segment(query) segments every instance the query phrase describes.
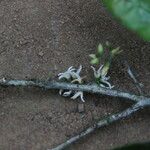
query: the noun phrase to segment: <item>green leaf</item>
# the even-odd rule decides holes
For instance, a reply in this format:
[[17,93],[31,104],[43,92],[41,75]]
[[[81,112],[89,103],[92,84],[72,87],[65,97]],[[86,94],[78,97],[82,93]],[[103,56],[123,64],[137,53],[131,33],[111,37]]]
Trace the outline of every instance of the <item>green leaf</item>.
[[119,49],[121,48],[119,47],[118,47],[116,48],[111,50],[111,54],[113,58],[116,54],[117,55],[119,54],[123,51]]
[[104,50],[102,44],[99,44],[98,47],[98,53],[100,57],[103,55]]
[[103,1],[111,12],[126,26],[130,29],[136,32],[143,38],[146,40],[150,41],[150,0],[103,0]]
[[107,75],[108,71],[110,67],[110,62],[106,62],[103,68],[101,73],[103,77],[104,76]]
[[92,57],[90,58],[95,59],[96,57],[96,55],[94,54],[90,54],[89,57]]
[[99,63],[99,59],[97,58],[92,59],[90,62],[93,66],[94,65]]

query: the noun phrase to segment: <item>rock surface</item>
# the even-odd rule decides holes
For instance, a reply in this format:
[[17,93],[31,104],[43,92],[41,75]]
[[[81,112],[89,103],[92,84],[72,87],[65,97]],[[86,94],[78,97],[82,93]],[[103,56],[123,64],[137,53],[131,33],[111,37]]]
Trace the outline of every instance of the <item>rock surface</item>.
[[[92,72],[90,68],[89,59],[88,55],[95,52],[97,45],[106,41],[110,41],[115,46],[120,46],[124,51],[113,64],[110,74],[112,82],[116,89],[119,89],[137,93],[137,90],[132,81],[128,76],[123,64],[122,60],[126,59],[135,70],[139,81],[144,84],[143,90],[145,91],[145,95],[149,95],[150,87],[150,43],[144,42],[135,35],[118,24],[104,8],[100,2],[96,0],[0,0],[0,78],[4,77],[16,79],[48,79],[50,74],[53,78],[60,72],[65,70],[72,65],[77,67],[81,64],[84,66],[83,75],[87,75],[87,80],[91,81],[92,76]],[[21,150],[25,149],[32,150],[42,150],[54,147],[81,131],[86,127],[90,125],[97,119],[107,114],[119,111],[124,109],[130,105],[128,102],[124,102],[117,99],[102,96],[86,95],[86,99],[84,116],[77,111],[78,101],[73,101],[69,99],[60,97],[57,91],[41,91],[40,89],[4,88],[0,88],[0,149],[7,150]],[[81,150],[85,149],[90,150],[103,150],[110,149],[119,145],[134,142],[150,140],[150,119],[149,117],[150,113],[149,109],[145,109],[128,119],[121,121],[110,126],[99,130],[95,133],[69,148],[72,150]]]

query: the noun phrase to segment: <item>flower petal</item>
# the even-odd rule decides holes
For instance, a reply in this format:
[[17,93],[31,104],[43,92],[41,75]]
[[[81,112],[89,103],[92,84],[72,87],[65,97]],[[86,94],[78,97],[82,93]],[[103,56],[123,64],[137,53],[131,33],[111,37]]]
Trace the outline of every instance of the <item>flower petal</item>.
[[79,91],[75,93],[75,95],[71,97],[71,99],[75,99],[79,97],[80,97],[80,98],[84,103],[85,101],[83,98],[83,92],[81,91]]
[[63,95],[65,97],[67,97],[71,95],[72,91],[70,90],[71,91],[64,92]]
[[82,69],[82,65],[81,64],[76,72],[78,75],[79,75]]
[[62,95],[63,90],[61,88],[59,91],[59,95]]

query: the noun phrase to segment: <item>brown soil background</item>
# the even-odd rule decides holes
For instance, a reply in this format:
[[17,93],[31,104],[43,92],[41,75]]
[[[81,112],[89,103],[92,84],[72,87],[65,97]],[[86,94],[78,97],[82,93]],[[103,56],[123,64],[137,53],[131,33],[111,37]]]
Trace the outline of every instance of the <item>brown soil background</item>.
[[[6,77],[9,79],[29,79],[33,78],[42,79],[48,79],[50,74],[55,78],[58,73],[64,71],[71,65],[78,67],[80,63],[84,66],[83,75],[87,75],[89,80],[91,80],[92,74],[90,67],[88,54],[95,52],[97,45],[106,41],[110,41],[115,46],[120,46],[124,51],[113,64],[111,71],[111,82],[119,89],[132,92],[137,94],[137,90],[128,75],[122,62],[123,58],[127,60],[134,70],[139,81],[144,84],[143,88],[145,95],[149,95],[150,85],[150,43],[143,42],[142,40],[116,22],[112,18],[104,8],[100,2],[96,0],[0,0],[0,77]],[[0,88],[0,150],[45,150],[48,148],[52,148],[68,139],[89,126],[99,118],[114,112],[117,112],[126,108],[131,104],[128,102],[102,96],[86,95],[85,113],[81,114],[77,111],[78,101],[73,101],[59,96],[57,91],[48,91],[32,88]],[[150,141],[150,114],[149,107],[137,113],[131,117],[99,130],[69,148],[71,150],[80,150],[84,149],[91,150],[105,150],[113,148],[120,145],[135,142]]]

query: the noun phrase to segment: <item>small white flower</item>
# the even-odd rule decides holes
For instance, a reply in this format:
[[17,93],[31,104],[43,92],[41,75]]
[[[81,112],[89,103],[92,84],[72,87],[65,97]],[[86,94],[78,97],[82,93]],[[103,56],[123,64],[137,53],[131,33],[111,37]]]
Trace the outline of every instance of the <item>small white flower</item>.
[[92,65],[91,68],[92,68],[94,73],[94,77],[97,79],[99,79],[100,83],[99,85],[102,87],[111,89],[115,86],[113,86],[107,81],[111,78],[110,77],[106,77],[107,73],[103,74],[102,71],[102,70],[104,66],[105,65],[101,65],[97,71]]
[[73,74],[75,70],[75,67],[74,69],[72,65],[71,67],[69,67],[67,71],[63,73],[59,73],[58,76],[58,78],[59,80],[64,79],[70,80],[72,76],[72,72]]
[[95,79],[96,78],[100,78],[101,76],[101,71],[103,67],[103,66],[102,64],[96,72],[96,70],[92,65],[91,67],[93,70]]
[[81,101],[84,102],[85,102],[85,101],[83,97],[83,92],[81,91],[76,91],[74,95],[74,96],[71,97],[72,100],[73,98],[73,100],[79,97],[80,97]]
[[[82,65],[81,64],[77,70],[74,68],[72,67],[74,66],[69,67],[68,70],[63,73],[59,73],[58,75],[58,79],[60,80],[65,79],[70,82],[72,83],[76,83],[81,84],[83,81],[83,79],[80,75],[80,73],[82,69]],[[63,92],[65,91],[61,89],[60,91],[59,89],[59,94],[65,97],[69,97],[72,93],[73,94],[75,95],[71,97],[71,99],[75,99],[79,97],[80,97],[80,99],[84,102],[83,96],[83,92],[79,91],[73,92],[75,91],[68,90],[70,91]]]

